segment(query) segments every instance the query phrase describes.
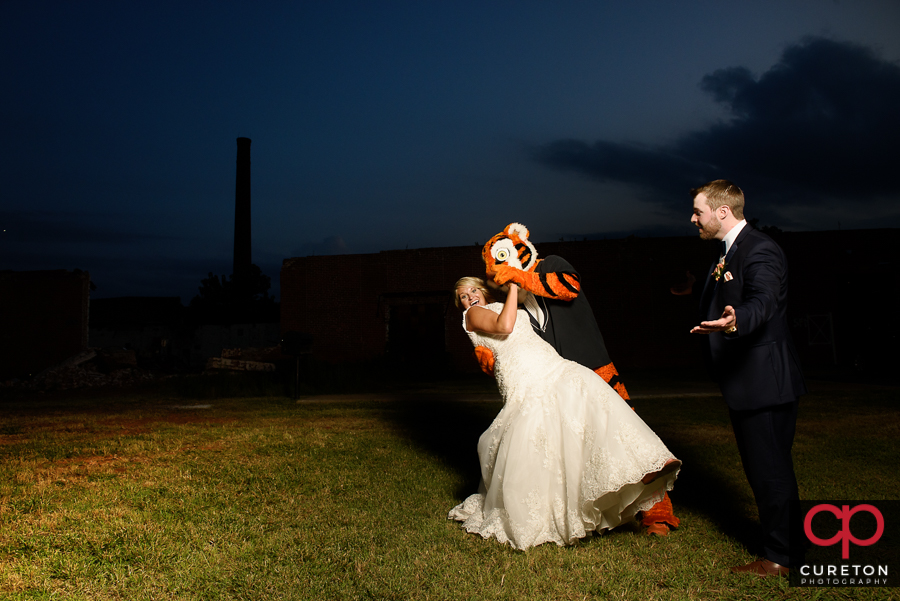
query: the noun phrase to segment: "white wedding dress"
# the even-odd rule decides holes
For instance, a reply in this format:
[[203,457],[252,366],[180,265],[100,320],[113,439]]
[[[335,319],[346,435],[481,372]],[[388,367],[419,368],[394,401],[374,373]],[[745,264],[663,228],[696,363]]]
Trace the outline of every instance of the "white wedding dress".
[[[464,529],[523,550],[543,543],[570,544],[592,532],[613,528],[632,519],[636,512],[653,507],[672,486],[681,463],[677,461],[666,468],[665,473],[647,486],[640,481],[645,475],[659,471],[674,457],[662,442],[619,395],[593,371],[563,358],[533,331],[526,311],[519,309],[513,332],[507,336],[467,332],[473,343],[489,348],[495,356],[495,375],[505,404],[487,431],[480,436],[477,449],[483,478],[478,492],[451,510],[448,517],[462,522]],[[501,303],[468,309],[502,311]]]

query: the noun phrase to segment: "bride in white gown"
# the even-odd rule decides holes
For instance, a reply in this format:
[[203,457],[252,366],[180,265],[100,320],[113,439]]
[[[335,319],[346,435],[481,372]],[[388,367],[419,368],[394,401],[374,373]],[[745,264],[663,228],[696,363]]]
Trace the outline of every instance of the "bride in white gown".
[[636,512],[652,508],[673,485],[681,464],[656,435],[603,379],[579,364],[564,359],[532,330],[526,311],[516,309],[516,286],[512,283],[505,303],[492,303],[482,280],[463,277],[456,285],[457,306],[464,309],[463,326],[475,346],[486,346],[495,356],[494,372],[505,405],[477,444],[482,476],[479,491],[451,510],[448,517],[461,522],[464,529],[522,550],[547,542],[569,545],[595,531],[600,532],[631,520]]

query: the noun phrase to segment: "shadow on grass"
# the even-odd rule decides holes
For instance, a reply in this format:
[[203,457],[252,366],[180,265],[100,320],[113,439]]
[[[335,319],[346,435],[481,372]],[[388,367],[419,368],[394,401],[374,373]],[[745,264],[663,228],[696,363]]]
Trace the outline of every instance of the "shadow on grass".
[[[671,497],[678,515],[679,509],[702,515],[727,537],[737,541],[751,553],[756,553],[759,546],[759,524],[742,509],[753,502],[742,485],[743,471],[740,467],[726,467],[716,464],[724,459],[737,460],[737,452],[724,409],[716,406],[722,399],[702,400],[702,407],[694,408],[698,413],[696,424],[713,428],[724,441],[713,449],[679,432],[676,423],[684,423],[680,402],[665,401],[640,403],[654,417],[651,424],[673,453],[685,463]],[[392,410],[384,416],[393,422],[413,444],[439,459],[463,477],[463,481],[455,495],[460,501],[477,490],[480,480],[480,472],[476,448],[478,440],[502,407],[500,401],[466,401],[453,394],[429,392],[390,395]],[[724,420],[710,420],[710,414],[721,415]],[[689,521],[681,527],[691,527]]]
[[460,501],[477,491],[481,477],[477,448],[478,439],[489,426],[501,408],[500,402],[480,401],[460,401],[458,396],[429,393],[413,394],[396,394],[391,403],[394,409],[388,417],[416,447],[437,458],[461,476],[463,480],[455,495]]
[[[745,511],[748,504],[753,507],[753,499],[748,496],[743,473],[725,410],[718,406],[722,399],[703,399],[691,409],[698,414],[694,420],[682,413],[683,401],[641,402],[653,419],[651,425],[675,455],[685,463],[671,497],[678,515],[679,510],[701,515],[715,526],[722,534],[744,546],[749,553],[758,553],[760,543],[759,523]],[[417,447],[438,458],[463,477],[463,481],[455,495],[460,501],[477,490],[480,480],[480,472],[476,448],[479,437],[488,427],[502,406],[500,402],[467,402],[454,395],[429,392],[419,394],[397,394],[390,398],[393,410],[387,415]],[[676,424],[686,421],[696,427],[709,427],[720,440],[711,446],[680,432]],[[721,461],[728,461],[731,465],[721,465]],[[682,527],[691,527],[688,520]]]
[[[702,515],[716,526],[721,533],[743,545],[749,553],[758,554],[760,550],[760,528],[757,520],[749,518],[741,508],[747,504],[748,500],[737,479],[745,477],[743,473],[732,476],[715,467],[716,456],[699,447],[673,439],[666,445],[684,464],[674,490],[670,494],[677,516],[681,507],[693,513]],[[665,432],[657,432],[666,441]],[[683,522],[682,527],[690,525]]]

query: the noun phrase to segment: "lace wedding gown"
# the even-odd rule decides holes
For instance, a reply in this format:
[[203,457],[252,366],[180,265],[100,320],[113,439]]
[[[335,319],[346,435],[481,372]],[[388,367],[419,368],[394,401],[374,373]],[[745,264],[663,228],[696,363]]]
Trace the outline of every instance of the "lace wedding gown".
[[[570,544],[593,531],[601,532],[631,520],[636,512],[653,507],[673,485],[680,462],[673,464],[670,472],[645,485],[642,478],[663,468],[674,457],[663,443],[609,385],[589,369],[560,357],[553,347],[534,333],[526,311],[518,309],[514,332],[506,336],[467,332],[473,343],[489,348],[495,355],[495,374],[505,405],[477,444],[483,479],[478,492],[451,510],[448,517],[461,522],[464,529],[523,550],[543,543]],[[495,303],[474,310],[502,311],[502,304]]]

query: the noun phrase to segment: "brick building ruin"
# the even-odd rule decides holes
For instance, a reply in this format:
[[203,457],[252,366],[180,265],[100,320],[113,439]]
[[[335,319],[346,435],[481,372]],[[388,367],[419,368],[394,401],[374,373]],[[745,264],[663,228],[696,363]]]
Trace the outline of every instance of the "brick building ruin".
[[33,375],[85,350],[88,344],[90,274],[85,271],[46,270],[42,271],[0,271],[0,379]]
[[[284,260],[281,272],[281,332],[301,332],[311,337],[313,357],[336,363],[390,359],[401,365],[439,364],[451,371],[477,371],[470,343],[462,329],[460,312],[452,305],[451,288],[459,276],[484,274],[478,246],[385,251],[373,254],[298,257]],[[631,238],[574,242],[536,242],[540,256],[559,255],[567,259],[579,272],[611,354],[619,369],[699,367],[699,339],[687,333],[696,322],[699,291],[715,251],[709,243],[694,237]],[[895,299],[898,291],[898,263],[889,249],[900,242],[900,229],[817,232],[787,232],[774,234],[788,256],[790,272],[790,324],[803,364],[812,368],[857,370],[886,365],[898,358],[897,334],[867,324],[861,319]],[[689,270],[699,279],[694,295],[675,296],[669,291]]]

